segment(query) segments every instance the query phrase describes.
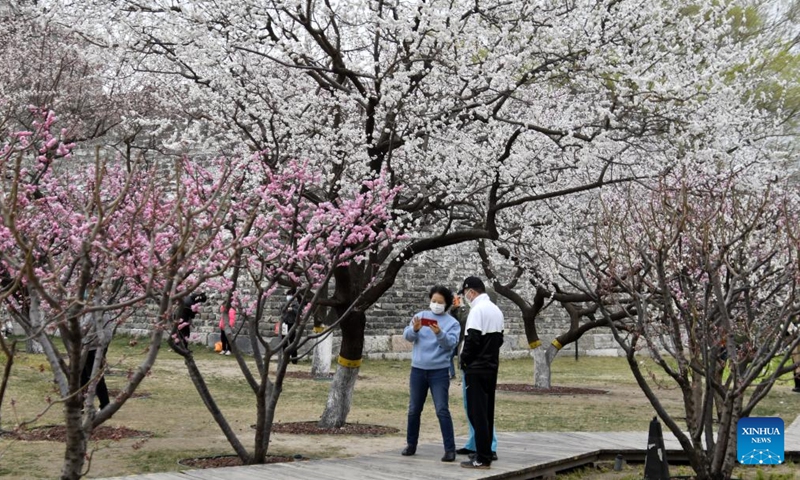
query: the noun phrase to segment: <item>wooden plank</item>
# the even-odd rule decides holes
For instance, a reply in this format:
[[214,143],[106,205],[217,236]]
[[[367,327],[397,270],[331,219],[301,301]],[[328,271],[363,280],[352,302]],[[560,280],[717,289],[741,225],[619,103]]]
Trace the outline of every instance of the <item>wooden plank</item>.
[[104,480],[188,480],[190,479],[181,473],[177,472],[161,472],[159,473],[154,473],[137,475],[117,477],[112,477]]
[[[399,450],[383,452],[357,457],[199,470],[188,470],[181,473],[171,472],[124,477],[108,480],[254,480],[266,478],[273,480],[338,480],[344,478],[356,478],[366,480],[410,480],[419,479],[442,480],[477,480],[527,478],[535,476],[536,471],[548,466],[578,464],[592,460],[602,451],[645,452],[647,441],[647,432],[500,432],[498,436],[498,461],[494,462],[490,470],[471,470],[460,468],[459,463],[468,459],[460,454],[454,463],[441,462],[442,450],[441,444],[425,444],[418,446],[417,455],[410,457],[400,456]],[[786,434],[786,449],[800,449],[800,418]],[[678,442],[669,432],[665,432],[664,438],[667,450],[681,450]]]

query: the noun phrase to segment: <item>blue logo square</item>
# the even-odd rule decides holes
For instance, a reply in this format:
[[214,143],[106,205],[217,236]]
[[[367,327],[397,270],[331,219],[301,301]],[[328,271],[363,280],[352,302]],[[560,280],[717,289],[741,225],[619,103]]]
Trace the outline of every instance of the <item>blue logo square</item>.
[[773,417],[748,417],[739,419],[737,426],[737,458],[739,463],[745,465],[772,465],[784,463],[784,422],[781,418]]

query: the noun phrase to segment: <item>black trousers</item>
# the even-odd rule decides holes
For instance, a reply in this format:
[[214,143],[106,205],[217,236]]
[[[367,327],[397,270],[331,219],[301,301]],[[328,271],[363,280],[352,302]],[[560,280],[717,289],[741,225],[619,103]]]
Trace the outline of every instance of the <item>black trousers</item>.
[[178,329],[179,342],[184,348],[188,348],[188,341],[190,336],[191,324],[187,324],[187,325],[183,327]]
[[465,378],[468,418],[474,429],[477,460],[487,465],[491,465],[492,457],[491,445],[494,426],[495,395],[497,380],[497,371],[470,372],[465,371]]
[[229,342],[224,329],[221,329],[221,336],[222,350],[223,352],[230,351],[230,347]]
[[[96,350],[88,350],[86,362],[81,374],[81,385],[85,387],[90,381],[92,377],[91,375],[96,356]],[[110,403],[108,390],[104,379],[104,375],[101,374],[96,387],[96,395],[100,402],[100,410]],[[101,373],[104,366],[101,366]]]
[[[291,331],[294,324],[286,323],[287,327],[289,331],[288,336],[288,343],[291,344],[295,339],[297,335],[297,331]],[[292,364],[298,364],[297,352],[298,354],[297,349],[289,348],[289,352],[290,358]]]

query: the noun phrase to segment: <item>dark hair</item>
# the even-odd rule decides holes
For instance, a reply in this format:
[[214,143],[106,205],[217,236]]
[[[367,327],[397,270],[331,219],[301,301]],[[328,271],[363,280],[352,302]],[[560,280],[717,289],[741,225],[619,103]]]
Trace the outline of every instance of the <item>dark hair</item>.
[[448,311],[452,305],[453,301],[453,295],[450,289],[444,286],[440,285],[434,285],[430,290],[428,295],[429,299],[435,294],[440,294],[444,297],[445,301],[445,311]]
[[202,303],[207,301],[207,294],[204,292],[198,292],[200,293],[195,293],[191,295],[191,301],[193,304],[196,303]]

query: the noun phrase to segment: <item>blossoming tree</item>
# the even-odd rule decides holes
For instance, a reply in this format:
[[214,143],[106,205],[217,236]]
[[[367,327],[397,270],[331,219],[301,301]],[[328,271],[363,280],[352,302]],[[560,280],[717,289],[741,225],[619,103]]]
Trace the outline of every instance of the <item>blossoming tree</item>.
[[[182,158],[175,161],[173,172],[135,162],[129,171],[119,159],[105,159],[98,153],[93,161],[72,157],[73,145],[62,141],[69,129],[56,132],[54,112],[39,112],[31,130],[4,132],[0,156],[0,265],[8,293],[3,304],[30,337],[40,341],[60,394],[51,404],[63,404],[68,437],[62,478],[80,478],[86,458],[87,440],[93,429],[110,418],[127,400],[151,368],[161,344],[163,332],[171,328],[173,302],[206,280],[221,273],[227,266],[232,246],[219,240],[225,214],[222,200],[228,193],[229,170],[218,171],[213,177]],[[100,324],[124,320],[132,309],[151,301],[158,305],[151,321],[152,332],[147,355],[132,373],[122,392],[98,413],[93,406],[95,383],[106,362],[102,351],[111,338],[101,338],[92,368],[92,382],[83,385],[81,375],[90,347],[86,339],[104,330]],[[61,337],[65,356],[53,338],[54,333]]]
[[345,423],[363,351],[367,309],[389,289],[404,265],[423,252],[483,238],[496,239],[506,235],[497,220],[528,220],[555,201],[583,210],[576,193],[664,171],[688,150],[705,152],[708,157],[734,149],[742,157],[763,147],[763,130],[773,123],[751,95],[761,54],[775,48],[771,29],[741,33],[738,22],[753,2],[739,0],[688,6],[681,0],[641,3],[610,1],[387,1],[348,0],[343,2],[226,0],[183,2],[160,0],[125,2],[49,0],[38,4],[48,8],[44,15],[89,37],[109,63],[129,65],[131,74],[158,77],[170,94],[161,100],[188,113],[180,141],[230,147],[245,141],[255,151],[269,150],[270,166],[305,157],[326,182],[319,195],[334,203],[344,185],[352,189],[386,171],[389,187],[405,187],[392,203],[390,222],[395,232],[408,235],[406,241],[371,249],[367,261],[334,268],[335,289],[319,302],[342,316],[339,365],[321,421],[327,427]]
[[[216,280],[218,290],[228,293],[223,300],[225,307],[233,306],[246,327],[256,360],[254,369],[247,364],[236,343],[242,324],[235,332],[227,323],[225,329],[238,364],[255,398],[256,414],[253,453],[249,452],[231,427],[206,385],[204,377],[194,360],[191,350],[170,339],[170,345],[184,358],[190,377],[208,409],[243,463],[263,463],[266,459],[275,412],[291,355],[337,326],[336,321],[325,330],[309,336],[307,327],[336,268],[366,263],[369,250],[398,240],[387,224],[390,206],[398,189],[389,189],[382,177],[366,182],[358,189],[341,193],[336,202],[320,201],[319,191],[322,184],[320,175],[309,171],[308,162],[292,161],[273,171],[260,154],[236,166],[241,183],[231,205],[225,225],[230,239],[236,240],[235,258],[225,277]],[[303,309],[287,334],[272,342],[262,334],[268,328],[268,303],[281,284],[291,287],[302,301]],[[278,361],[274,372],[270,372],[270,360],[277,355]],[[239,289],[242,276],[246,281],[246,289]]]
[[[792,332],[791,323],[800,312],[800,301],[797,297],[799,244],[798,219],[798,197],[780,184],[752,185],[753,172],[745,170],[711,175],[683,171],[667,176],[648,190],[635,187],[605,193],[600,221],[593,228],[595,242],[577,265],[585,294],[592,296],[625,354],[634,376],[656,412],[682,446],[699,479],[728,479],[736,462],[737,420],[748,416],[773,387],[777,378],[795,368],[789,352],[800,343],[800,336]],[[684,410],[679,414],[667,411],[661,403],[647,363],[639,361],[647,353],[683,396]]]

